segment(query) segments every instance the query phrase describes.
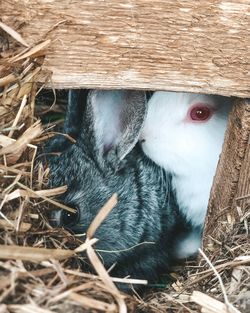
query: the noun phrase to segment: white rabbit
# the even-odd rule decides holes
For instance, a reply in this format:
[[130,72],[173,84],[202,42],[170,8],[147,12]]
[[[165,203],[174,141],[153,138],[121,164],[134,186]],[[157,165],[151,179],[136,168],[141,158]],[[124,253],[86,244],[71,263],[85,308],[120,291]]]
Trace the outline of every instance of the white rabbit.
[[141,133],[140,140],[142,144],[142,148],[146,155],[159,165],[172,174],[172,187],[175,192],[177,201],[179,208],[191,225],[193,230],[190,234],[177,242],[176,256],[181,258],[189,256],[195,253],[200,246],[201,234],[206,214],[210,191],[218,160],[221,151],[229,112],[232,106],[232,101],[228,98],[210,95],[178,92],[166,92],[160,91],[153,94],[148,103],[148,111],[144,126]]

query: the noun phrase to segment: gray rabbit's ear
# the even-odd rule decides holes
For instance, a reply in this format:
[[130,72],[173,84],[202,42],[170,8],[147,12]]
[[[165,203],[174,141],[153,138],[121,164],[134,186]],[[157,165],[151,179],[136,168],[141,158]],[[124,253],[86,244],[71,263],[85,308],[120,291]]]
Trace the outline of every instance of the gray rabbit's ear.
[[146,97],[145,92],[141,91],[121,90],[114,91],[106,90],[95,90],[89,93],[89,101],[88,105],[90,105],[92,109],[94,129],[94,134],[97,147],[103,156],[108,155],[114,157],[119,161],[123,159],[132,149],[138,141],[141,129],[147,113]]

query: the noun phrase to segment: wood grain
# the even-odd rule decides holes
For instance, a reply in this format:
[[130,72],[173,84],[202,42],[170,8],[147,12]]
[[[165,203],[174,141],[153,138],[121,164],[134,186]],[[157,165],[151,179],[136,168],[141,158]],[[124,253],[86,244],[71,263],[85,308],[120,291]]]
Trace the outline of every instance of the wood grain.
[[[217,237],[224,227],[230,227],[230,224],[240,221],[242,216],[246,213],[247,207],[249,211],[250,199],[250,102],[242,99],[243,100],[238,100],[233,110],[230,115],[229,121],[222,152],[215,177],[212,189],[208,209],[208,215],[206,221],[205,234],[204,238],[207,243],[207,234],[217,239]],[[240,215],[237,209],[238,206],[240,209]]]
[[53,83],[56,88],[124,88],[187,91],[211,93],[244,97],[250,97],[250,76],[249,72],[250,56],[250,0],[191,0],[181,1],[171,0],[167,1],[161,0],[129,0],[125,1],[111,0],[63,0],[59,1],[49,0],[0,0],[1,21],[19,31],[27,43],[31,45],[43,39],[53,39],[45,60],[45,67],[53,71]]

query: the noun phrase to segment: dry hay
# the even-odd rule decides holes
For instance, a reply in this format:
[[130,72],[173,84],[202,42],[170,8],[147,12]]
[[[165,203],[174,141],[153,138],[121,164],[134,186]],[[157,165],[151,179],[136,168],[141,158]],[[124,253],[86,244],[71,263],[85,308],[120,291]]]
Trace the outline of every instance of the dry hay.
[[[250,206],[245,210],[246,214],[241,217],[241,223],[234,224],[218,225],[218,235],[216,239],[210,238],[211,244],[207,246],[198,262],[187,263],[184,270],[182,265],[172,274],[177,281],[167,289],[149,294],[143,299],[139,297],[129,297],[120,293],[114,285],[114,281],[130,282],[134,280],[111,278],[104,268],[92,246],[97,241],[94,237],[96,229],[115,204],[117,200],[115,195],[109,200],[89,227],[85,244],[64,230],[52,229],[45,214],[56,206],[67,210],[71,209],[56,201],[54,196],[66,191],[66,187],[47,189],[46,184],[49,171],[41,166],[34,167],[35,158],[39,159],[38,150],[53,133],[50,128],[41,125],[39,118],[50,110],[61,110],[55,99],[54,103],[42,103],[38,109],[35,105],[36,98],[43,86],[38,85],[37,81],[44,81],[44,87],[50,78],[50,73],[43,71],[41,66],[46,48],[50,42],[46,40],[29,48],[21,36],[1,22],[0,27],[5,30],[0,33],[0,74],[0,159],[0,312],[68,312],[202,312],[230,312],[237,312],[236,307],[242,312],[250,312],[250,250],[247,219],[250,213]],[[82,257],[93,266],[97,275],[81,272],[79,261]]]

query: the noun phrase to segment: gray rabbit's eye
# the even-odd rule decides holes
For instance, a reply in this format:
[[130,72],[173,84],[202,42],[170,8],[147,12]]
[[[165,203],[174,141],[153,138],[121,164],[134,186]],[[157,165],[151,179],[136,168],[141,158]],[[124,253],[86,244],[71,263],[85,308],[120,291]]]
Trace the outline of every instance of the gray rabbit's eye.
[[78,223],[80,216],[79,210],[77,208],[75,213],[69,212],[64,210],[62,213],[61,218],[61,222],[62,226],[66,226],[67,227],[75,225]]

